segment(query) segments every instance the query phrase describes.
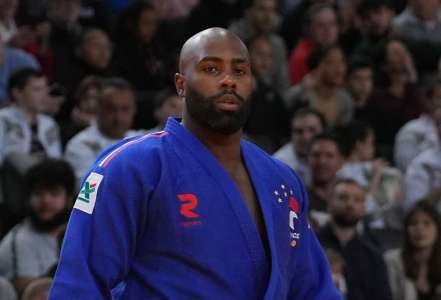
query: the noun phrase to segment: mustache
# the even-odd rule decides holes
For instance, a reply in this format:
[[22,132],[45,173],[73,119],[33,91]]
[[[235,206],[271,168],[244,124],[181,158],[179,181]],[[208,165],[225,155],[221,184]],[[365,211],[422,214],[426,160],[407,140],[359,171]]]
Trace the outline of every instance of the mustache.
[[212,96],[208,97],[209,100],[214,100],[223,96],[227,95],[231,95],[235,97],[242,103],[246,102],[245,101],[245,99],[234,91],[230,90],[227,90],[220,92]]

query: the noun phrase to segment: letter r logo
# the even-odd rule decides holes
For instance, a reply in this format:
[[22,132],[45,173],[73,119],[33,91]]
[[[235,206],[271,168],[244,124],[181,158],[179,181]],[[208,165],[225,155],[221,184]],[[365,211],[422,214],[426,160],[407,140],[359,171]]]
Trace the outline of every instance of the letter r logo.
[[188,218],[198,218],[199,214],[196,213],[192,211],[192,210],[196,208],[198,204],[198,200],[196,196],[193,194],[178,194],[177,196],[181,202],[180,214]]

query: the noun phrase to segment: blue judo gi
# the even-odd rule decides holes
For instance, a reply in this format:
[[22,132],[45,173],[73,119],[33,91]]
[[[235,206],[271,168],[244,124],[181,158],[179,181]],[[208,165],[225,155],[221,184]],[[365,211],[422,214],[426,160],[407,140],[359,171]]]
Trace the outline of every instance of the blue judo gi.
[[165,131],[126,140],[105,151],[98,159],[84,180],[68,225],[60,261],[49,299],[111,299],[110,290],[123,281],[127,284],[121,298],[134,300],[145,299],[209,299],[280,300],[284,299],[325,300],[342,299],[332,283],[327,261],[319,244],[307,221],[307,197],[302,182],[291,169],[249,142],[241,141],[241,152],[256,192],[263,216],[270,252],[268,257],[254,221],[238,188],[211,152],[189,131],[174,119],[169,119]]

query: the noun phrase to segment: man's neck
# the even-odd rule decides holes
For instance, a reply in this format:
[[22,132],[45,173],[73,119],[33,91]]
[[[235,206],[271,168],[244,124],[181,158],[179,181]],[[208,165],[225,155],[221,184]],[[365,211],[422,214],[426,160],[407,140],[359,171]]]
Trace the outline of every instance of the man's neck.
[[21,106],[17,106],[18,109],[22,112],[26,119],[29,124],[34,124],[38,121],[37,120],[38,113],[32,112],[25,108]]
[[338,226],[335,222],[331,221],[331,225],[336,236],[340,243],[340,244],[345,245],[355,236],[356,232],[356,226],[348,227],[344,227]]
[[241,163],[240,142],[242,134],[242,129],[232,134],[224,134],[216,132],[205,127],[199,126],[194,122],[186,122],[184,118],[183,125],[193,133],[213,154],[221,163],[225,167],[235,165]]
[[314,193],[324,199],[327,199],[330,183],[318,182],[316,182],[312,181],[310,189],[314,191]]

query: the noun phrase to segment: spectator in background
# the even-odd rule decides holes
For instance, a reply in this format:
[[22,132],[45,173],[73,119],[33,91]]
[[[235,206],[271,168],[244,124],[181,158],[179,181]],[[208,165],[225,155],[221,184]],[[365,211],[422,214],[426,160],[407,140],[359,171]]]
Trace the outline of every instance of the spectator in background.
[[49,277],[44,277],[36,279],[35,280],[31,282],[25,290],[21,299],[22,300],[44,300],[48,299],[49,295],[50,287],[51,289],[52,279]]
[[199,0],[199,2],[191,11],[187,18],[187,34],[191,35],[207,28],[212,27],[217,27],[228,28],[233,21],[242,17],[245,9],[249,6],[250,1],[228,0]]
[[373,65],[367,57],[352,57],[348,64],[347,81],[346,88],[352,98],[354,106],[353,119],[366,121],[368,118],[368,104],[374,88],[374,82]]
[[260,35],[251,40],[248,46],[250,56],[250,60],[256,84],[255,89],[251,97],[253,105],[250,109],[250,114],[244,127],[244,131],[248,138],[271,154],[282,145],[286,140],[289,133],[288,117],[283,99],[280,94],[278,89],[273,86],[272,81],[272,69],[273,63],[272,54],[275,50],[269,36],[265,35]]
[[48,2],[47,15],[51,25],[50,43],[54,54],[54,63],[53,74],[55,82],[60,78],[64,78],[66,71],[66,66],[69,65],[74,57],[75,49],[77,49],[77,43],[80,39],[84,27],[80,24],[79,20],[81,12],[81,0],[52,0]]
[[422,96],[422,114],[416,119],[409,121],[400,129],[395,138],[394,153],[394,161],[398,168],[404,173],[409,165],[416,156],[424,151],[437,145],[438,139],[435,117],[434,113],[441,107],[441,79],[437,78],[433,78],[426,83],[424,94]]
[[155,127],[148,130],[147,133],[151,133],[156,132],[163,130],[169,117],[181,118],[184,105],[183,101],[177,94],[175,89],[168,88],[158,92],[155,105],[154,116],[157,121],[157,125]]
[[79,84],[74,96],[74,105],[69,119],[61,121],[61,135],[62,145],[65,146],[68,140],[69,140],[76,134],[92,124],[95,119],[98,102],[99,93],[100,93],[102,85],[102,79],[95,76],[86,76]]
[[392,31],[392,21],[395,14],[392,4],[390,0],[361,0],[360,4],[358,5],[357,10],[362,22],[362,34],[361,39],[353,51],[351,55],[367,57],[374,57],[390,36]]
[[393,20],[393,29],[398,38],[402,39],[412,53],[416,60],[416,64],[417,68],[423,77],[428,73],[435,71],[439,57],[441,56],[441,5],[439,0],[409,0],[405,10]]
[[356,300],[372,299],[381,300],[391,300],[391,294],[387,274],[386,266],[381,255],[375,247],[362,235],[357,232],[357,225],[362,221],[365,216],[364,189],[355,181],[351,179],[338,179],[332,186],[329,195],[327,206],[330,217],[330,222],[318,231],[317,235],[323,247],[332,249],[341,255],[345,262],[344,272],[347,283],[347,299]]
[[289,52],[297,45],[298,41],[302,36],[306,30],[305,21],[307,14],[308,9],[315,4],[328,4],[335,5],[339,1],[333,0],[303,0],[297,5],[291,8],[291,10],[287,12],[282,21],[280,30],[280,34],[283,38],[286,44],[287,48]]
[[393,249],[386,252],[384,256],[388,268],[389,278],[393,300],[411,300],[424,299],[435,300],[440,299],[441,295],[441,223],[439,215],[432,205],[422,201],[410,210],[406,217],[404,222],[405,232],[404,243],[400,249]]
[[332,45],[324,48],[320,47],[313,50],[310,56],[311,80],[306,78],[301,84],[291,87],[284,95],[290,109],[295,110],[300,107],[305,106],[317,109],[325,116],[328,126],[333,126],[344,125],[352,119],[353,109],[353,103],[351,97],[344,89],[346,74],[346,61],[345,56],[341,48],[337,45]]
[[39,66],[35,59],[30,55],[20,50],[12,48],[7,47],[3,41],[0,34],[0,107],[4,106],[8,103],[7,86],[10,77],[12,73],[20,69],[25,68],[29,68],[38,69]]
[[407,122],[418,117],[420,110],[418,91],[415,84],[418,77],[413,62],[412,58],[404,44],[397,40],[389,40],[384,46],[380,54],[375,63],[381,68],[379,71],[380,76],[378,85],[378,89],[374,91],[368,106],[369,114],[367,120],[373,127],[377,141],[377,148],[381,156],[385,157],[388,161],[392,161],[393,145],[395,136],[400,128]]
[[292,115],[291,122],[291,140],[277,151],[273,156],[283,161],[296,171],[306,184],[309,185],[311,178],[311,172],[308,163],[308,155],[311,143],[314,137],[325,130],[326,126],[326,122],[324,116],[316,110],[308,108],[301,108]]
[[116,27],[114,65],[116,74],[124,78],[132,83],[136,90],[153,90],[158,91],[167,86],[168,83],[172,83],[172,78],[167,74],[171,74],[174,69],[176,59],[169,53],[170,49],[165,49],[161,37],[157,34],[159,25],[158,13],[153,5],[146,1],[136,1],[129,6],[119,17]]
[[0,0],[0,38],[4,44],[7,44],[13,37],[17,32],[17,28],[15,20],[15,17],[18,5],[19,0]]
[[53,78],[54,58],[54,52],[51,45],[50,40],[52,30],[52,26],[47,17],[43,17],[39,18],[36,17],[32,19],[27,21],[27,25],[31,33],[31,38],[23,43],[22,48],[27,52],[33,55],[37,60],[40,65],[43,72],[50,82]]
[[402,187],[402,175],[399,170],[388,166],[388,162],[380,158],[375,158],[375,136],[371,127],[366,123],[359,121],[353,121],[344,128],[347,154],[347,160],[336,176],[343,178],[351,178],[356,181],[366,190],[366,199],[365,204],[367,213],[369,217],[369,225],[376,228],[381,228],[392,227],[398,229],[402,227],[400,218],[392,213],[401,205],[403,196]]
[[277,0],[252,0],[249,7],[246,9],[244,17],[232,23],[229,29],[238,35],[242,40],[250,42],[254,38],[260,35],[266,35],[271,44],[272,54],[272,59],[271,68],[267,79],[272,80],[267,84],[271,84],[274,89],[281,92],[290,85],[286,67],[287,63],[287,52],[286,47],[281,37],[276,32],[280,20],[277,11]]
[[65,159],[71,164],[74,169],[78,183],[79,183],[89,167],[103,150],[108,147],[124,138],[136,133],[129,130],[132,125],[133,118],[135,111],[135,101],[133,87],[126,81],[119,78],[110,78],[103,82],[102,89],[98,97],[96,116],[96,121],[92,125],[81,131],[77,134],[67,143],[65,153]]
[[341,136],[335,131],[326,131],[315,136],[311,142],[310,149],[308,156],[308,162],[311,173],[311,180],[308,187],[308,191],[310,202],[310,209],[312,214],[316,216],[316,222],[321,223],[320,218],[322,213],[326,211],[330,188],[333,182],[336,178],[336,175],[343,165],[345,160],[345,151]]
[[73,202],[73,198],[75,190],[75,178],[72,169],[68,163],[60,160],[45,160],[29,169],[26,175],[26,191],[28,195],[30,212],[27,218],[12,229],[2,240],[0,244],[0,274],[12,281],[19,295],[20,295],[29,283],[38,277],[43,275],[57,262],[59,254],[58,238],[64,229],[68,219]]
[[434,119],[438,135],[438,142],[434,147],[430,148],[419,154],[412,161],[406,170],[405,179],[405,200],[404,204],[406,211],[416,204],[415,203],[424,198],[431,202],[441,213],[441,108],[437,108],[434,114]]
[[309,73],[308,62],[311,51],[315,48],[328,46],[337,43],[338,39],[339,28],[337,18],[337,13],[334,7],[329,4],[318,4],[310,7],[307,13],[306,24],[307,30],[304,37],[292,51],[289,57],[288,69],[292,85],[300,83],[304,76]]
[[112,73],[110,65],[112,54],[112,46],[107,33],[99,29],[87,29],[82,34],[76,49],[75,58],[69,66],[67,66],[70,72],[65,72],[64,78],[59,78],[59,82],[64,85],[71,94],[74,94],[81,80],[87,76],[92,75],[102,77],[110,77]]
[[27,158],[32,160],[31,156],[40,157],[45,156],[57,158],[61,156],[61,148],[58,125],[51,118],[40,113],[48,95],[48,87],[46,78],[41,72],[33,69],[21,69],[12,75],[8,84],[8,89],[13,105],[0,110],[0,160],[4,160],[9,154],[22,154],[20,163],[23,164],[23,159]]

